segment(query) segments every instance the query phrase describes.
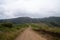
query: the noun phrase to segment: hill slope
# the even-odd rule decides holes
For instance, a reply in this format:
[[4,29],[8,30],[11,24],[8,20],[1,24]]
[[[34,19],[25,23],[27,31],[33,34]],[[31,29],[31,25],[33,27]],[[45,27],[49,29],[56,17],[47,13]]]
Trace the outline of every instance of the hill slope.
[[20,17],[18,18],[8,19],[0,20],[0,24],[2,22],[10,22],[19,24],[22,23],[38,23],[43,22],[44,23],[51,24],[51,22],[58,24],[60,24],[60,17],[54,17],[42,18],[36,18],[24,17]]

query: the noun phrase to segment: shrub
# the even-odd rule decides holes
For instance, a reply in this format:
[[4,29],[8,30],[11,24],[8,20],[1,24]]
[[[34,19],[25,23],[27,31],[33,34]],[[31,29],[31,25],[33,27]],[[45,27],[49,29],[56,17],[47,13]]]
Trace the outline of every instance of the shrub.
[[60,26],[58,23],[54,22],[50,22],[51,25],[56,26]]
[[4,27],[12,28],[13,26],[13,24],[8,22],[4,23],[1,23],[1,26]]

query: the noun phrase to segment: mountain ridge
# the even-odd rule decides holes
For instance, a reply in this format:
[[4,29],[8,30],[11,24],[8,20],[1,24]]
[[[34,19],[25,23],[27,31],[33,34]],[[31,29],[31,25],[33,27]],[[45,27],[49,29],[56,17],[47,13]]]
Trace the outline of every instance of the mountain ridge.
[[36,18],[24,17],[20,17],[18,18],[6,19],[2,19],[1,18],[0,23],[3,22],[10,22],[19,24],[22,23],[35,23],[46,22],[46,23],[49,22],[53,22],[60,23],[60,17],[52,17],[40,18]]

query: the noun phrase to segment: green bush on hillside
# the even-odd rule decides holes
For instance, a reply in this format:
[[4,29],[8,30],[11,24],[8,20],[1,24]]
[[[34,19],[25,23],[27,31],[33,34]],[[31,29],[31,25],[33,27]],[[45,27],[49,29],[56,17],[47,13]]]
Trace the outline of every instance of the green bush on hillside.
[[59,24],[55,22],[50,22],[50,24],[54,26],[58,26],[59,28],[60,25],[60,24]]
[[13,26],[13,24],[8,22],[6,23],[2,23],[1,22],[0,27],[5,27],[12,28]]

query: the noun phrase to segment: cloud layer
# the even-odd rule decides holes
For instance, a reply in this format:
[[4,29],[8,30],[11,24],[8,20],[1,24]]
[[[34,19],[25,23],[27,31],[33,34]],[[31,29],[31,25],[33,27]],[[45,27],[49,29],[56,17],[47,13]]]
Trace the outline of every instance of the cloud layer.
[[25,16],[30,17],[34,17],[38,18],[39,16],[39,18],[53,16],[60,16],[60,0],[0,0],[0,19],[1,19],[5,18],[3,19],[8,18],[22,17],[27,17]]

